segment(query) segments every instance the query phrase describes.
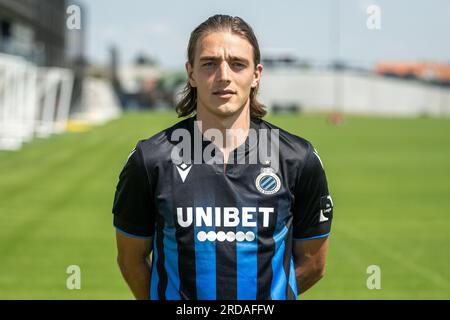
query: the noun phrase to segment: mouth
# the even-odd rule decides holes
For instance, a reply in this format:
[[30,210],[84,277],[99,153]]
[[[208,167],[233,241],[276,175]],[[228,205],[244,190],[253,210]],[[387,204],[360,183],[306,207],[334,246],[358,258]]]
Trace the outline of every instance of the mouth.
[[213,95],[224,98],[228,98],[235,94],[236,94],[236,92],[232,90],[228,89],[224,90],[219,90],[213,91]]

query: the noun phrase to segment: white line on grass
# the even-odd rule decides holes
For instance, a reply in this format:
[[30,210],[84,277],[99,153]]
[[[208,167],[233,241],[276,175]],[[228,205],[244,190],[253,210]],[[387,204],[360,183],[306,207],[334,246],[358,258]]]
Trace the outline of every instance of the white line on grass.
[[402,255],[400,251],[395,251],[385,246],[381,248],[376,243],[372,242],[365,237],[361,235],[354,229],[350,228],[347,226],[344,227],[340,226],[339,230],[345,232],[348,237],[353,238],[359,241],[363,242],[374,249],[379,253],[389,258],[397,263],[403,267],[419,275],[435,284],[435,285],[444,289],[448,289],[450,285],[448,281],[434,270],[425,267],[413,262],[403,255]]

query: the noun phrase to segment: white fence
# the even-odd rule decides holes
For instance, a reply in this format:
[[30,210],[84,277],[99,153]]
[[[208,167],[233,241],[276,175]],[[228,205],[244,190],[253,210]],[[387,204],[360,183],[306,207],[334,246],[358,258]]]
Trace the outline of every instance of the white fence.
[[268,70],[263,71],[260,92],[260,100],[270,107],[276,104],[296,104],[302,106],[303,110],[310,111],[337,111],[350,113],[383,115],[390,116],[415,116],[419,115],[444,116],[450,116],[450,89],[441,87],[433,86],[418,82],[406,80],[388,78],[375,75],[346,71],[341,71],[334,73],[330,71],[288,69]]
[[19,57],[0,54],[0,149],[18,150],[23,143],[30,140],[35,136],[46,137],[51,134],[60,132],[64,130],[68,120],[73,84],[73,75],[70,70],[59,68],[39,68]]

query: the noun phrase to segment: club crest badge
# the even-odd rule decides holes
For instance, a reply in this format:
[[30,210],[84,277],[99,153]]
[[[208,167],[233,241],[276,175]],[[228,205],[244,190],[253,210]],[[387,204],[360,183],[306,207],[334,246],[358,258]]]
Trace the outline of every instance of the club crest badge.
[[257,177],[255,181],[256,188],[257,188],[259,192],[269,195],[274,194],[279,191],[281,187],[281,183],[280,179],[273,169],[269,167],[270,168],[261,168],[261,172]]

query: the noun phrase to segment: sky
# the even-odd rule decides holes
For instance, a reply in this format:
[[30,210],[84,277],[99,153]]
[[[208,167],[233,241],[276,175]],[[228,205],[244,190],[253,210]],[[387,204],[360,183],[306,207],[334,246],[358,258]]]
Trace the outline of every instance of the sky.
[[[186,60],[186,48],[191,31],[210,16],[218,13],[239,16],[251,25],[258,39],[262,53],[281,50],[289,52],[302,59],[318,62],[326,62],[332,59],[342,59],[355,64],[370,65],[380,60],[399,61],[419,61],[430,60],[450,63],[450,1],[446,0],[255,0],[193,0],[189,1],[175,0],[156,1],[148,0],[78,0],[83,5],[82,16],[86,38],[86,54],[93,63],[107,64],[109,60],[108,48],[112,45],[117,46],[121,63],[130,63],[139,52],[154,57],[162,66],[170,68],[182,68]],[[376,5],[380,8],[379,29],[369,29],[366,22],[371,17],[366,11],[370,5]]]

